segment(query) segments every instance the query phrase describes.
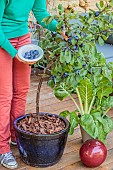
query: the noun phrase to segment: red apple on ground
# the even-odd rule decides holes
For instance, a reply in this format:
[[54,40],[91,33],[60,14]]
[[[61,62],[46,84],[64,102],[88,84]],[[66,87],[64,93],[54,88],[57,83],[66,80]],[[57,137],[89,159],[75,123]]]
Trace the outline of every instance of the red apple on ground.
[[87,166],[90,167],[97,167],[102,164],[105,160],[107,155],[107,151],[106,147],[101,141],[94,139],[90,139],[88,140],[81,146],[79,154],[80,154],[81,161]]

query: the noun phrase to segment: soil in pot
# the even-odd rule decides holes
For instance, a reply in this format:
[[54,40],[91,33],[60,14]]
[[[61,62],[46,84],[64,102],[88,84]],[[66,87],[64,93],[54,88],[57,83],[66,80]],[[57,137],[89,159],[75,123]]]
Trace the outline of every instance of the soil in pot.
[[31,113],[29,117],[25,117],[25,119],[23,119],[17,124],[18,128],[27,132],[29,132],[37,134],[50,134],[58,132],[64,129],[65,128],[65,124],[60,118],[55,116],[56,115],[51,116],[46,114],[44,115],[33,114]]
[[67,139],[69,128],[70,126],[68,120],[57,115],[50,114],[44,113],[40,113],[40,117],[37,117],[37,114],[29,114],[18,118],[14,121],[14,125],[16,137],[17,144],[22,160],[27,164],[37,167],[45,167],[53,165],[57,163],[61,158],[63,154],[65,146]]

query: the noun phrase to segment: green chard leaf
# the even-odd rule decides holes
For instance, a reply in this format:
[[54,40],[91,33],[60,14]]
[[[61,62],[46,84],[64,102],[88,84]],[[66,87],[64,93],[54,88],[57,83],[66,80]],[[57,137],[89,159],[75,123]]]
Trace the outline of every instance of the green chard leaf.
[[98,130],[97,123],[98,122],[94,121],[93,116],[89,114],[83,114],[85,115],[81,116],[80,120],[80,124],[83,128],[89,135],[95,139],[96,137],[97,139],[98,134]]
[[59,115],[65,118],[69,115],[70,115],[70,112],[67,110],[64,111],[59,114]]
[[68,96],[69,96],[69,94],[65,87],[65,85],[63,83],[61,84],[60,85],[55,87],[54,90],[54,95],[60,100],[62,100]]
[[104,131],[106,134],[110,133],[113,129],[113,122],[112,118],[108,117],[110,116],[105,115],[103,118],[103,123]]
[[80,94],[81,100],[82,100],[82,104],[84,104],[85,113],[87,114],[88,112],[88,110],[94,95],[93,88],[92,84],[88,78],[84,78],[86,79],[82,79],[80,82],[78,87],[77,87]]
[[73,134],[75,129],[78,125],[79,120],[77,115],[76,112],[76,111],[72,112],[70,114],[70,129],[69,134]]
[[112,85],[108,78],[104,77],[99,83],[97,89],[97,95],[99,99],[103,99],[101,98],[105,96],[107,97],[110,96],[108,95],[112,93]]

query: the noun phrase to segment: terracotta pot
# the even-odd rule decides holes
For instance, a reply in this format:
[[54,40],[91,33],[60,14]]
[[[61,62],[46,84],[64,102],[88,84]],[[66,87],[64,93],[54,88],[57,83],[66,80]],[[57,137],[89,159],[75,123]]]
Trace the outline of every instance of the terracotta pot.
[[82,127],[81,125],[80,128],[81,132],[82,140],[83,143],[89,139],[93,139]]
[[[33,133],[29,133],[22,130],[17,127],[17,123],[23,119],[27,116],[29,117],[29,114],[27,114],[27,115],[19,117],[14,121],[14,125],[16,137],[17,144],[21,157],[21,158],[26,164],[37,167],[45,167],[53,165],[57,163],[61,158],[63,154],[67,139],[69,129],[70,125],[67,119],[64,118],[57,115],[54,116],[61,118],[59,119],[63,120],[66,126],[65,127],[63,130],[53,134],[40,134],[38,135]],[[48,112],[48,115],[53,116],[53,114],[49,114]],[[39,113],[44,115],[46,113]]]

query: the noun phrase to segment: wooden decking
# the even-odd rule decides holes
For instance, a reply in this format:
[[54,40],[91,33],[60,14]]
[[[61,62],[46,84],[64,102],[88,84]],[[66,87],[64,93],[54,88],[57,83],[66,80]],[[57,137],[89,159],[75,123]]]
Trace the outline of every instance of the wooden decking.
[[[89,168],[85,167],[80,161],[79,154],[79,149],[82,143],[81,142],[81,135],[79,130],[79,126],[78,128],[76,128],[75,132],[72,136],[68,136],[68,141],[63,155],[60,161],[60,162],[53,166],[45,168],[37,168],[29,166],[23,163],[20,159],[20,157],[18,151],[16,147],[12,147],[12,150],[17,159],[19,166],[17,169],[18,170],[91,170],[91,168]],[[46,82],[44,82],[41,90],[40,103],[40,111],[43,112],[57,113],[58,114],[65,109],[69,109],[70,111],[74,110],[74,106],[71,100],[68,98],[62,102],[61,102],[55,98],[53,94],[51,89],[47,86]],[[26,113],[33,112],[35,112],[36,102],[36,93],[37,89],[38,81],[37,77],[33,76],[35,77],[31,77],[31,87],[28,95],[27,102]],[[113,170],[113,132],[109,134],[107,138],[107,145],[108,153],[106,161],[99,167],[97,168],[92,168],[94,170],[94,169],[99,170]],[[113,117],[113,111],[112,109],[109,113],[109,115]],[[7,169],[1,166],[0,165],[0,170],[5,170]]]

